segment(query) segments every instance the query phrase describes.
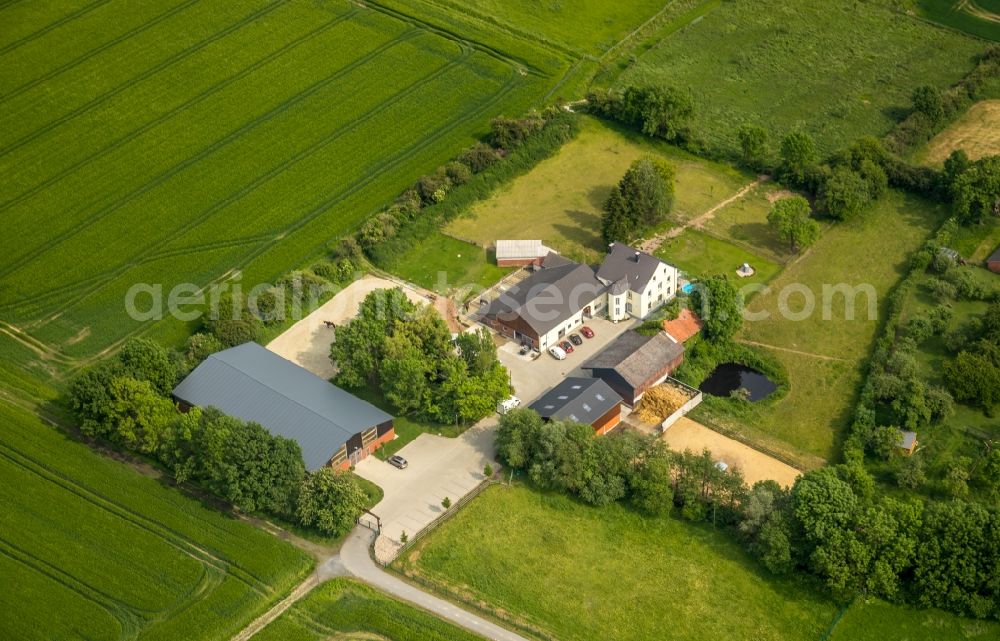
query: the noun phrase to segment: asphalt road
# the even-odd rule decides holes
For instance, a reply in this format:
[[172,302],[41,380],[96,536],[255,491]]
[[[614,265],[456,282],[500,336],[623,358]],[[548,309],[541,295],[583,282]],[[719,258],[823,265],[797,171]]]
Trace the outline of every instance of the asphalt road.
[[525,638],[467,611],[449,602],[434,596],[386,572],[371,559],[369,549],[374,533],[359,525],[350,535],[341,549],[339,556],[328,560],[327,564],[339,564],[350,575],[392,596],[415,605],[436,615],[458,626],[495,641],[529,641]]

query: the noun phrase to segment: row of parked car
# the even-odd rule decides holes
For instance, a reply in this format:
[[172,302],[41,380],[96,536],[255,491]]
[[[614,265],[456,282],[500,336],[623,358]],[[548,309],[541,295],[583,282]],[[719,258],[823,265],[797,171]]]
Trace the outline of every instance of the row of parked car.
[[595,334],[591,328],[584,326],[580,329],[579,334],[575,333],[570,335],[567,340],[562,341],[556,345],[550,346],[548,349],[549,354],[557,360],[564,360],[568,355],[574,351],[574,346],[580,346],[583,342],[583,338],[581,338],[581,334],[588,339],[593,338]]

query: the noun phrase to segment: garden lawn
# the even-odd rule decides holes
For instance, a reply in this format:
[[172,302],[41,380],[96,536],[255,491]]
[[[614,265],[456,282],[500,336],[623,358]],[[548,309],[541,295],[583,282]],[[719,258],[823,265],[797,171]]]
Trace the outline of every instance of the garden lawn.
[[641,135],[591,117],[583,117],[579,135],[561,148],[556,155],[541,162],[530,172],[475,206],[465,215],[451,222],[446,228],[447,233],[488,247],[498,239],[517,238],[536,238],[572,258],[593,262],[603,254],[604,246],[600,231],[603,205],[614,185],[619,181],[633,161],[647,154],[662,156],[676,167],[676,200],[670,218],[679,223],[696,217],[737,192],[754,178],[731,167],[692,156],[676,148],[650,141]]
[[973,67],[973,57],[984,50],[987,43],[904,14],[893,0],[858,2],[846,0],[736,0],[720,3],[702,18],[677,31],[669,30],[612,83],[617,86],[641,83],[665,84],[691,90],[695,105],[693,129],[711,145],[731,153],[738,149],[736,131],[743,122],[761,125],[771,134],[772,144],[797,127],[815,136],[822,153],[828,153],[862,135],[883,135],[910,106],[910,94],[918,85],[929,84],[943,88],[957,81]]
[[338,578],[317,587],[254,637],[258,641],[325,641],[333,639],[411,641],[480,641],[480,637],[448,623],[422,610],[387,597],[372,588],[348,579]]
[[[823,285],[870,286],[876,291],[879,316],[884,311],[882,301],[903,275],[909,257],[942,221],[945,210],[919,198],[893,191],[872,207],[860,220],[836,224],[826,230],[814,246],[769,283],[770,291],[757,294],[748,304],[748,312],[763,320],[746,321],[738,339],[767,347],[787,369],[790,387],[785,397],[749,406],[735,406],[733,401],[714,402],[696,410],[696,417],[741,433],[751,439],[760,438],[773,448],[775,441],[785,442],[790,452],[803,454],[808,467],[836,457],[838,440],[851,420],[864,364],[868,357],[880,320],[869,317],[869,306],[864,293],[855,298],[854,320],[847,319],[844,295],[829,296],[829,319],[823,319]],[[778,304],[784,290],[788,310],[795,314],[803,312],[805,296],[795,289],[805,287],[815,299],[815,310],[801,321],[780,313]],[[727,416],[726,407],[734,410]]]
[[13,589],[2,590],[0,607],[9,614],[0,618],[0,638],[21,640],[142,638],[146,639],[227,640],[280,598],[308,573],[312,561],[303,553],[267,533],[208,508],[153,479],[141,476],[127,466],[103,457],[45,425],[25,411],[0,402],[0,499],[4,506],[0,522],[0,574]]
[[396,562],[397,568],[456,598],[484,603],[516,625],[543,632],[543,637],[571,641],[611,639],[618,641],[733,639],[755,639],[764,641],[821,639],[838,609],[803,579],[774,579],[727,535],[707,525],[695,525],[672,518],[647,519],[617,505],[601,508],[589,507],[561,495],[536,492],[521,485],[490,488]]
[[428,289],[444,294],[457,288],[482,290],[490,287],[510,272],[510,268],[501,268],[496,265],[495,257],[483,247],[456,239],[435,231],[429,236],[411,245],[407,251],[386,265],[395,275]]
[[[656,255],[665,261],[679,268],[689,278],[705,278],[722,274],[727,275],[740,287],[751,284],[758,285],[770,281],[780,269],[780,265],[764,258],[741,247],[717,238],[704,232],[688,228],[678,237],[666,240],[657,251]],[[752,277],[740,278],[736,277],[736,269],[748,262],[756,271]]]
[[537,103],[565,71],[529,47],[519,63],[458,36],[392,14],[378,4],[366,7],[343,0],[308,2],[158,0],[140,3],[117,0],[92,4],[83,12],[74,0],[56,0],[42,9],[25,2],[0,6],[0,24],[17,26],[0,35],[0,215],[6,224],[0,259],[0,318],[70,357],[87,358],[139,332],[167,341],[181,341],[190,328],[172,319],[154,326],[125,314],[125,294],[136,282],[163,286],[164,298],[174,285],[191,282],[198,288],[239,272],[244,291],[306,264],[393,199],[423,173],[434,169],[485,133],[489,119],[502,112],[518,114]]

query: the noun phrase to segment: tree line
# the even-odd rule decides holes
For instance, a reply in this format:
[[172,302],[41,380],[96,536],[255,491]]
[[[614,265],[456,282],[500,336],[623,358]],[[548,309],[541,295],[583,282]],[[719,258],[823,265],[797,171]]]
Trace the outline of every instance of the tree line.
[[328,535],[342,535],[351,529],[367,502],[366,494],[352,475],[327,468],[307,473],[297,442],[270,434],[263,426],[224,415],[215,408],[195,408],[180,413],[170,395],[179,378],[189,371],[217,345],[198,334],[190,338],[186,350],[174,354],[148,339],[132,339],[125,343],[117,355],[81,373],[69,385],[68,402],[78,420],[81,433],[89,439],[106,442],[151,458],[164,466],[178,483],[193,483],[246,513],[264,512]]
[[979,618],[1000,618],[1000,578],[996,570],[1000,561],[1000,516],[982,506],[962,501],[926,503],[916,499],[902,500],[877,495],[874,480],[859,461],[806,472],[787,490],[773,481],[761,481],[748,488],[738,470],[722,471],[709,453],[673,452],[662,441],[628,431],[596,438],[590,426],[560,421],[545,422],[531,409],[518,409],[501,416],[497,434],[497,454],[505,464],[524,473],[533,486],[570,493],[591,506],[621,501],[650,516],[676,515],[688,521],[712,521],[728,530],[773,573],[805,571],[818,576],[836,598],[847,601],[857,593],[927,607],[937,607]]
[[424,305],[418,307],[408,299],[400,288],[376,290],[366,296],[356,317],[348,323],[337,328],[335,340],[331,347],[331,358],[338,368],[336,381],[345,387],[357,389],[368,386],[378,389],[399,413],[446,424],[474,422],[493,412],[498,402],[510,395],[509,375],[498,359],[492,338],[486,330],[459,333],[453,341],[449,328],[434,308]]

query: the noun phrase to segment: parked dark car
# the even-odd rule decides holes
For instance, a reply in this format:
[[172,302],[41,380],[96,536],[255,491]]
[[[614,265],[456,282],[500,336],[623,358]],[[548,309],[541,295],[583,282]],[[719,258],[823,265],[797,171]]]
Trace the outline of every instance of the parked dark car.
[[595,334],[592,329],[587,326],[583,326],[580,331],[583,336],[589,339],[593,338]]
[[583,341],[583,340],[579,335],[575,333],[571,335],[570,334],[569,339],[573,344],[577,346],[582,345]]
[[519,352],[519,354],[523,356],[528,354],[532,349],[531,344],[527,343],[522,343]]
[[388,463],[393,466],[401,470],[407,468],[408,464],[405,458],[398,455],[394,455],[388,459]]
[[562,341],[559,345],[567,354],[571,353],[575,350],[572,345],[569,341]]

